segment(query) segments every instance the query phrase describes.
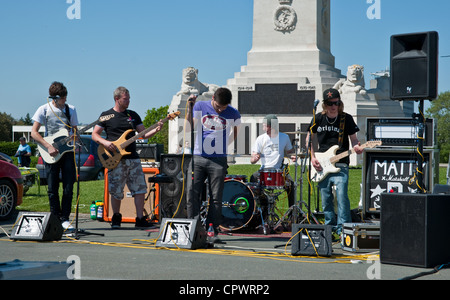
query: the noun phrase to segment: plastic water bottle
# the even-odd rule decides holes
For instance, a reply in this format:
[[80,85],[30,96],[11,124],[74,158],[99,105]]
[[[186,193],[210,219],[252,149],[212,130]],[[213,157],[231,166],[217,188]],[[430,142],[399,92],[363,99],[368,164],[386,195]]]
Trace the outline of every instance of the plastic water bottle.
[[103,221],[103,210],[104,206],[103,202],[99,202],[98,204],[97,202],[97,220],[102,221]]
[[212,222],[211,224],[210,222],[209,227],[207,233],[207,246],[210,247],[214,247],[214,230]]
[[93,201],[90,207],[90,217],[91,219],[96,220],[97,218],[97,206],[95,201]]

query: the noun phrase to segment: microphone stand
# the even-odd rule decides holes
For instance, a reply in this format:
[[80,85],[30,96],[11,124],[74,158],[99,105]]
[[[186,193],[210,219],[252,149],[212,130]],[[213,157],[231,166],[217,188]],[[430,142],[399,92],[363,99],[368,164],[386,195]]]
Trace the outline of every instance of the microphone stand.
[[[310,126],[309,130],[308,151],[309,160],[308,165],[308,217],[313,217],[313,218],[318,225],[318,222],[311,212],[311,191],[312,193],[311,186],[311,173],[312,163],[311,161],[312,157],[311,153],[312,145],[312,131]],[[317,100],[316,100],[314,104],[313,111],[313,118],[315,118],[317,105],[321,101]]]
[[190,118],[191,128],[191,166],[192,186],[194,183],[194,142],[194,131],[193,112],[194,114],[193,109],[194,104],[191,100],[189,104],[190,106],[190,113],[191,111],[189,118]]
[[93,235],[104,236],[104,234],[96,233],[91,233],[81,229],[80,230],[78,226],[79,216],[79,205],[80,185],[80,181],[79,176],[80,172],[81,146],[82,146],[87,150],[86,146],[85,146],[80,137],[78,143],[78,150],[77,167],[78,173],[77,171],[78,176],[77,181],[77,198],[76,196],[77,201],[76,208],[75,225],[75,229],[74,234],[73,234],[76,240],[79,240],[81,235]]

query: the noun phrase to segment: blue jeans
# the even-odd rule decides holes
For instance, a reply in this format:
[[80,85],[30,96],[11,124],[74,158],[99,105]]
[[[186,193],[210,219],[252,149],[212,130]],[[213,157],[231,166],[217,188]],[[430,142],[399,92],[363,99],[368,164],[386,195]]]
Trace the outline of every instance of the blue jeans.
[[192,219],[195,218],[200,218],[200,210],[202,203],[203,186],[206,179],[208,179],[210,202],[206,224],[213,223],[213,227],[216,228],[221,224],[222,212],[222,199],[224,187],[224,180],[227,169],[227,157],[207,158],[197,155],[193,155],[194,163],[194,180],[192,183],[191,163],[189,164],[187,176],[187,217]]
[[[330,174],[318,184],[321,194],[322,203],[325,219],[325,225],[330,225],[333,227],[333,231],[340,233],[342,229],[342,224],[352,222],[350,210],[350,201],[348,197],[348,179],[349,169],[347,165],[343,166],[337,164],[336,166],[340,168],[341,172]],[[334,209],[334,196],[332,192],[332,186],[334,185],[336,189],[337,206],[337,218]]]

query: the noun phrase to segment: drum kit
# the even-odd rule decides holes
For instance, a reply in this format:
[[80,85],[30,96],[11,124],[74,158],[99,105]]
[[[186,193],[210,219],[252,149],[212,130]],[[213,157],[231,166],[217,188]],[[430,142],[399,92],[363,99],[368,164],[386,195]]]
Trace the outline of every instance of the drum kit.
[[[300,201],[297,200],[297,182],[300,182],[300,187],[302,187],[302,176],[297,178],[297,170],[299,166],[303,175],[307,156],[302,153],[298,154],[298,146],[296,141],[294,145],[295,152],[298,158],[295,163],[295,174],[293,182],[287,182],[286,177],[289,173],[289,167],[284,165],[282,169],[263,169],[259,170],[259,178],[257,182],[247,182],[247,175],[226,175],[224,184],[224,188],[222,202],[222,220],[220,228],[224,232],[230,232],[240,230],[251,230],[256,229],[260,226],[265,234],[276,232],[288,228],[289,223],[298,223],[307,218],[300,205],[307,205],[301,200],[302,194],[302,190],[300,190]],[[280,217],[280,210],[276,207],[279,200],[279,196],[286,192],[288,183],[293,185],[289,192],[295,193],[295,203]],[[207,209],[207,199],[202,207],[202,219],[206,219]]]

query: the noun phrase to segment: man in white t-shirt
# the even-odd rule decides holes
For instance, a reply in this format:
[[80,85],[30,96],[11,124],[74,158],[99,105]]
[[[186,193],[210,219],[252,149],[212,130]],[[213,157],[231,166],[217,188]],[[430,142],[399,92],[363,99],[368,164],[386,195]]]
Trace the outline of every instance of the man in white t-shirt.
[[[54,157],[59,154],[59,150],[41,136],[39,132],[41,126],[45,126],[45,137],[53,136],[63,128],[67,129],[67,136],[71,135],[77,130],[78,122],[77,113],[75,107],[66,103],[68,92],[63,83],[59,82],[53,82],[49,89],[49,97],[53,100],[39,107],[32,118],[34,122],[31,133],[33,139],[44,147],[50,155]],[[76,169],[74,153],[73,150],[65,153],[54,163],[49,163],[45,162],[45,167],[47,179],[49,204],[51,213],[60,218],[64,230],[74,230],[69,219],[72,207],[73,191],[73,186],[76,180]],[[63,192],[60,200],[59,190],[60,184],[60,172]]]
[[[290,155],[292,162],[296,161],[295,151],[287,134],[278,131],[278,118],[274,115],[266,115],[263,121],[263,130],[266,132],[257,138],[252,150],[251,163],[254,164],[260,161],[261,165],[260,170],[256,172],[251,176],[250,181],[255,182],[259,181],[260,171],[266,169],[281,169],[285,156]],[[285,179],[285,189],[287,190],[289,206],[295,205],[295,196],[292,188],[293,184],[292,179],[288,174]]]

